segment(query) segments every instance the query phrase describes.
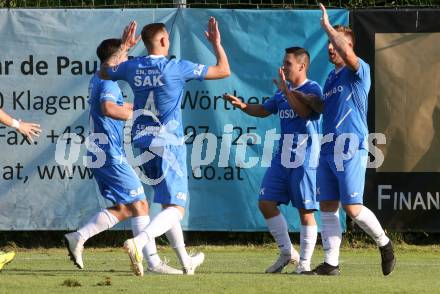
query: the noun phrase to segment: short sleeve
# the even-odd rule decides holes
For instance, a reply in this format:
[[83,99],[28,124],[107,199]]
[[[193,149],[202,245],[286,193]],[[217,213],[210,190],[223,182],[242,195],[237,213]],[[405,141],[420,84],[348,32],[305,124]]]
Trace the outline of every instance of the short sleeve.
[[204,80],[205,77],[208,69],[208,66],[200,64],[193,63],[189,61],[185,60],[179,60],[178,62],[177,60],[177,65],[180,71],[182,79],[186,82],[186,81],[195,80],[193,79],[200,80]]
[[360,58],[358,58],[359,62],[359,67],[355,73],[354,72],[356,79],[364,81],[369,82],[370,78],[370,68],[368,64]]
[[117,84],[118,83],[108,81],[104,83],[100,93],[99,100],[100,98],[100,103],[107,101],[111,101],[115,103],[117,103],[119,95],[120,95],[120,89]]
[[277,91],[273,97],[272,97],[264,103],[262,105],[265,110],[273,114],[276,114],[278,111],[277,96],[278,98],[281,94],[282,95],[280,91]]

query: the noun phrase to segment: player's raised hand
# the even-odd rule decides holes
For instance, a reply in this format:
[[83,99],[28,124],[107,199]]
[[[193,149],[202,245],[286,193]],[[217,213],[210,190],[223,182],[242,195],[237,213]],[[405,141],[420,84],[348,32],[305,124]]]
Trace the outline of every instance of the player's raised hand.
[[205,31],[205,35],[209,42],[213,44],[220,44],[221,42],[221,38],[220,33],[218,28],[218,24],[215,18],[211,16],[208,22],[207,31]]
[[39,137],[39,136],[42,131],[39,124],[23,122],[21,121],[19,122],[19,126],[17,129],[19,132],[32,142],[33,142],[33,137]]
[[279,82],[277,79],[273,79],[274,84],[277,86],[278,90],[284,92],[282,93],[286,94],[288,90],[285,75],[283,68],[284,67],[280,67],[278,71],[279,77]]
[[319,3],[320,8],[322,13],[322,15],[320,19],[321,25],[324,29],[331,27],[331,26],[327,12],[325,6],[321,3]]
[[141,37],[141,35],[140,35],[136,37],[136,33],[137,25],[136,21],[131,21],[124,29],[121,39],[122,41],[122,46],[127,50],[131,48],[137,44]]
[[246,103],[243,102],[238,98],[234,96],[229,94],[230,93],[225,93],[224,95],[223,93],[223,98],[228,101],[234,106],[240,109],[245,109],[246,107]]

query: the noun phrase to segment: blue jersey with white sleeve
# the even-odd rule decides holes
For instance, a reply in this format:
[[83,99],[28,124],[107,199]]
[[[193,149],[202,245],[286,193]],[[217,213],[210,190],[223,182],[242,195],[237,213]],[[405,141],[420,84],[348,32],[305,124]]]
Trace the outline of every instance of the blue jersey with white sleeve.
[[[278,114],[280,119],[281,135],[279,146],[276,156],[280,156],[281,154],[286,134],[293,134],[293,141],[290,147],[293,153],[303,144],[308,144],[305,148],[304,166],[309,168],[312,164],[316,168],[320,145],[319,143],[318,136],[321,132],[321,125],[320,114],[314,112],[306,119],[301,118],[289,105],[284,95],[281,91],[277,91],[274,96],[263,104],[265,110],[274,114]],[[322,90],[318,83],[307,79],[302,84],[295,88],[289,85],[289,90],[296,90],[306,94],[312,94],[322,99]]]
[[125,154],[123,150],[123,133],[124,121],[113,119],[104,115],[101,110],[101,103],[105,101],[111,101],[119,105],[123,105],[123,97],[120,88],[116,82],[100,79],[97,73],[91,79],[89,85],[89,97],[88,101],[90,109],[89,118],[90,134],[103,134],[106,138],[105,143],[101,140],[95,139],[92,141],[97,145],[98,149],[88,151],[88,155],[92,157],[94,163],[97,160],[96,153],[102,151],[105,155],[105,161],[103,165],[105,166],[122,163],[125,159]]
[[163,56],[158,56],[150,55],[148,56],[136,57],[107,70],[108,74],[112,80],[123,80],[128,82],[134,94],[134,121],[132,130],[133,146],[140,148],[155,147],[171,145],[183,145],[183,131],[181,113],[181,104],[185,83],[194,79],[203,80],[207,72],[208,66],[193,63],[185,60],[169,59]]
[[[362,149],[368,150],[368,142],[367,138],[368,134],[367,118],[368,100],[368,94],[371,86],[370,69],[369,65],[359,57],[359,67],[357,71],[353,71],[346,67],[330,72],[324,87],[323,135],[334,133],[333,141],[323,144],[321,148],[322,154],[334,154],[336,138],[342,134],[353,134],[359,139],[359,144],[355,150]],[[346,150],[348,142],[345,142],[344,150]]]

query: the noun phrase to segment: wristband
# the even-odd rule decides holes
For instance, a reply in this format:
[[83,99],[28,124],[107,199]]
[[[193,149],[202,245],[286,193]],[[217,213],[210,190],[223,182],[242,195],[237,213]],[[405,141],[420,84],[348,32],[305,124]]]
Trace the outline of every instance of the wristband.
[[11,127],[15,129],[18,129],[20,126],[20,122],[18,120],[14,119],[12,119],[12,122]]

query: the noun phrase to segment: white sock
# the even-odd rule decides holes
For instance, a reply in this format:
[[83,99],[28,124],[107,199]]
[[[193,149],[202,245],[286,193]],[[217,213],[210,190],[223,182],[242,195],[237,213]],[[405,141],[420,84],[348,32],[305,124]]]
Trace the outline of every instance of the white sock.
[[[162,261],[157,253],[157,250],[155,240],[153,239],[144,246],[142,251],[144,256],[147,259],[148,265],[151,269],[152,268],[159,264]],[[144,229],[145,229],[150,222],[150,217],[147,215],[143,216],[132,217],[131,221],[133,235],[136,236]]]
[[172,248],[173,248],[177,255],[182,266],[184,267],[189,264],[190,260],[190,257],[187,252],[185,246],[182,228],[180,222],[179,222],[173,226],[170,230],[166,232],[166,235],[169,241]]
[[152,219],[148,226],[139,233],[133,240],[138,244],[139,247],[143,248],[147,243],[152,241],[156,237],[160,236],[171,229],[175,224],[179,223],[182,218],[182,216],[180,212],[177,208],[173,207],[168,207],[160,212],[154,219]]
[[305,266],[310,267],[311,260],[314,250],[316,242],[317,236],[317,227],[316,225],[312,226],[301,225],[300,236],[300,259],[301,263]]
[[290,254],[292,246],[290,238],[288,232],[288,228],[284,217],[281,213],[274,217],[267,219],[266,220],[267,227],[274,238],[282,254]]
[[93,236],[98,234],[116,225],[119,221],[117,217],[111,214],[106,208],[95,215],[81,228],[77,231],[85,242],[86,241]]
[[389,241],[389,238],[387,237],[378,220],[372,211],[367,208],[368,207],[363,206],[358,216],[353,219],[369,236],[373,238],[376,243],[379,247],[386,245]]
[[339,251],[342,238],[342,232],[340,226],[339,215],[339,211],[333,212],[325,212],[321,211],[322,228],[321,233],[323,247],[325,254],[325,262],[333,266],[337,266],[339,263]]

